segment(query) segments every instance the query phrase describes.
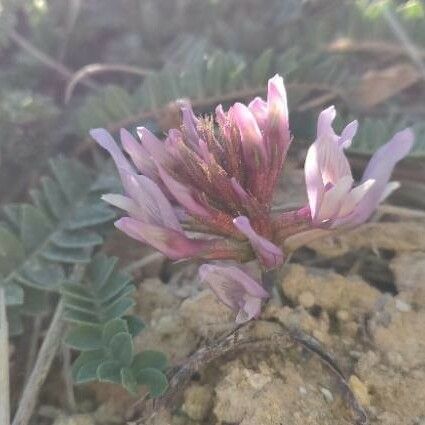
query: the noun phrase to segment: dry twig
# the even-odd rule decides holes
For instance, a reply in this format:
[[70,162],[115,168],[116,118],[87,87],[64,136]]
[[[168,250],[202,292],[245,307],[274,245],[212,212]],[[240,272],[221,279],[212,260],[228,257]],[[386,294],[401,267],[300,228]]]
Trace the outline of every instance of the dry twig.
[[[256,332],[256,324],[251,322],[240,327],[213,344],[200,349],[190,356],[186,363],[171,372],[172,376],[169,383],[169,388],[165,395],[157,399],[143,399],[134,405],[129,414],[129,420],[136,425],[144,425],[150,419],[154,418],[160,410],[172,408],[179,396],[185,388],[193,375],[215,360],[229,354],[234,354],[249,347],[250,351],[257,350],[273,350],[280,351],[289,349],[296,344],[316,355],[321,361],[336,378],[342,390],[342,394],[351,410],[356,424],[361,425],[367,424],[367,416],[350,388],[344,375],[341,371],[332,355],[325,351],[317,340],[298,330],[289,330],[282,327],[277,331],[274,325],[273,331],[265,334]],[[258,322],[261,324],[273,325],[269,322]]]

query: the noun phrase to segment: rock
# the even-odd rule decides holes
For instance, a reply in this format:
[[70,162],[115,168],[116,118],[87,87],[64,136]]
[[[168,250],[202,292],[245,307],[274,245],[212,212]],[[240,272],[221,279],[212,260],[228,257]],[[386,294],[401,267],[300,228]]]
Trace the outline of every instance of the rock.
[[355,368],[356,373],[361,379],[366,380],[371,370],[380,362],[380,356],[373,351],[370,350],[360,356]]
[[403,222],[379,223],[368,223],[353,230],[336,234],[310,242],[307,246],[324,256],[333,257],[343,255],[354,249],[366,248],[373,249],[377,248],[399,252],[425,251],[425,239],[423,236],[425,233],[425,223],[402,221]]
[[220,369],[223,374],[216,387],[216,398],[213,410],[217,424],[232,423],[243,425],[276,425],[280,424],[289,425],[340,425],[343,413],[334,411],[335,404],[327,403],[315,380],[311,376],[307,379],[303,372],[314,373],[318,370],[314,368],[299,368],[289,361],[283,361],[281,356],[275,358],[276,364],[262,361],[256,365],[254,361],[251,367],[247,367],[241,359],[235,360],[225,365]]
[[186,321],[180,316],[178,312],[170,312],[170,314],[159,316],[158,320],[154,320],[151,325],[137,336],[134,341],[135,347],[135,352],[147,349],[157,350],[165,352],[171,364],[179,363],[185,360],[187,356],[191,354],[196,348],[199,338],[188,325]]
[[379,323],[369,329],[375,346],[381,353],[385,354],[389,352],[399,353],[404,362],[399,366],[413,369],[422,365],[425,357],[425,311],[413,311],[402,313],[394,309],[392,314],[390,323],[386,326],[379,325]]
[[218,300],[216,296],[208,289],[201,292],[197,295],[184,301],[180,308],[180,314],[188,327],[198,334],[208,338],[212,338],[217,334],[221,333],[226,330],[231,329],[234,325],[234,314],[230,309],[220,302]]
[[312,268],[308,268],[298,265],[289,265],[282,283],[282,289],[285,295],[293,302],[297,302],[302,294],[307,292],[311,293],[314,299],[314,303],[330,313],[335,314],[339,311],[344,310],[348,311],[355,317],[360,317],[373,310],[375,303],[380,295],[379,291],[369,285],[357,276],[349,279],[336,273]]
[[411,305],[400,299],[396,299],[395,302],[395,306],[398,311],[403,312],[408,312],[412,310],[412,309]]
[[53,425],[96,425],[93,416],[89,414],[77,414],[71,416],[61,415],[54,421]]
[[424,283],[425,269],[425,252],[411,252],[413,253],[399,254],[390,262],[390,267],[394,274],[395,278],[395,284],[398,290],[403,296],[404,300],[421,308],[425,308],[425,287]]
[[349,385],[351,390],[352,390],[360,404],[364,407],[368,407],[371,403],[371,399],[366,385],[361,381],[360,381],[358,377],[354,375],[351,375],[348,382]]
[[212,401],[213,395],[211,387],[204,385],[195,384],[191,386],[185,391],[184,398],[184,403],[182,409],[191,419],[200,421],[204,420],[207,416],[212,406]]
[[323,395],[325,399],[328,403],[332,403],[334,399],[332,393],[326,388],[322,387],[321,386],[320,391]]
[[303,306],[305,308],[311,308],[315,303],[315,299],[313,293],[309,291],[304,291],[299,295],[298,300],[299,304]]
[[172,294],[164,283],[159,278],[150,278],[144,280],[139,287],[136,296],[137,305],[136,310],[141,317],[145,320],[150,320],[155,310],[159,310],[160,315],[164,310],[168,313],[170,309],[179,308],[180,300]]

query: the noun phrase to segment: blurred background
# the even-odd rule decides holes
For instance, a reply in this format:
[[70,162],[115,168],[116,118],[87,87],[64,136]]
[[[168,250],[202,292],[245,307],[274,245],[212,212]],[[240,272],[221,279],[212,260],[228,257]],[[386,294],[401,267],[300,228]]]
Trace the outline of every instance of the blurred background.
[[[313,141],[317,113],[328,104],[336,104],[341,124],[354,117],[360,119],[360,130],[352,149],[352,155],[361,159],[386,141],[395,130],[412,123],[419,138],[411,158],[425,155],[425,84],[425,8],[422,0],[396,1],[338,0],[206,0],[201,2],[196,0],[0,0],[0,203],[22,200],[45,171],[49,158],[60,154],[76,156],[85,161],[93,146],[86,136],[90,128],[102,126],[114,131],[123,126],[130,129],[143,124],[161,133],[176,121],[175,98],[191,98],[197,113],[210,113],[217,104],[251,99],[254,95],[264,95],[266,80],[276,72],[284,75],[289,93],[292,130],[297,140],[291,152],[295,155]],[[405,173],[411,180],[423,182],[425,175],[419,160],[406,168]]]

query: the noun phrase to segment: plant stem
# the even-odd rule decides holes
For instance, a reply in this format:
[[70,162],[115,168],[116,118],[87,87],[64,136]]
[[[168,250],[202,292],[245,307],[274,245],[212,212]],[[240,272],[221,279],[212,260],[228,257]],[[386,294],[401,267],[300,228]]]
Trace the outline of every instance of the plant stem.
[[77,409],[77,405],[76,403],[73,385],[74,385],[72,377],[71,358],[71,349],[64,344],[62,344],[62,354],[63,368],[62,366],[63,377],[65,384],[65,388],[67,404],[70,411],[74,413]]
[[9,384],[9,355],[8,332],[8,326],[6,314],[6,299],[4,287],[0,287],[0,425],[10,425],[10,407]]
[[27,425],[31,417],[37,401],[40,390],[46,378],[53,360],[61,342],[65,324],[63,320],[64,308],[62,301],[59,301],[57,307],[42,345],[33,369],[25,387],[16,413],[12,425]]

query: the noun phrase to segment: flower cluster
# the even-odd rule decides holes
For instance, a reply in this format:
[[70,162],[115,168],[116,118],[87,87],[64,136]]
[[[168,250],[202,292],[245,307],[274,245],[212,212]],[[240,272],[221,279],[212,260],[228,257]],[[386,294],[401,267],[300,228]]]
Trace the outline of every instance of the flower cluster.
[[[286,94],[282,77],[276,76],[269,80],[266,102],[257,96],[248,106],[236,102],[226,113],[221,105],[216,108],[215,119],[195,116],[189,103],[181,102],[182,128],[170,130],[163,142],[144,127],[137,128],[139,142],[127,130],[121,129],[121,145],[127,157],[105,129],[92,129],[91,136],[112,156],[122,180],[124,194],[106,194],[102,199],[128,213],[114,224],[129,236],[154,247],[172,259],[196,258],[206,260],[231,260],[240,264],[257,258],[264,271],[281,266],[289,252],[287,241],[321,229],[356,226],[367,220],[381,201],[397,187],[397,183],[388,183],[391,173],[396,163],[409,153],[413,143],[413,134],[409,128],[398,133],[371,158],[359,185],[355,186],[350,167],[344,151],[351,143],[357,129],[357,122],[352,122],[338,136],[331,126],[336,114],[332,106],[319,115],[316,140],[308,150],[305,167],[308,204],[290,211],[275,213],[271,209],[274,192],[292,139],[290,135]],[[240,268],[233,266],[205,264],[200,269],[201,279],[207,282],[222,302],[237,312],[237,321],[242,322],[257,316],[261,308],[261,301],[269,295],[261,284]]]

